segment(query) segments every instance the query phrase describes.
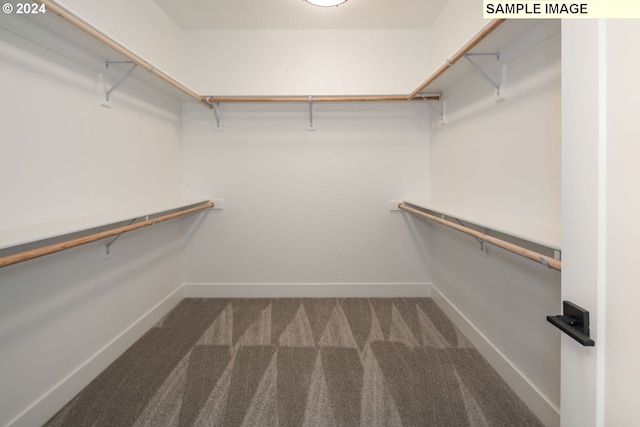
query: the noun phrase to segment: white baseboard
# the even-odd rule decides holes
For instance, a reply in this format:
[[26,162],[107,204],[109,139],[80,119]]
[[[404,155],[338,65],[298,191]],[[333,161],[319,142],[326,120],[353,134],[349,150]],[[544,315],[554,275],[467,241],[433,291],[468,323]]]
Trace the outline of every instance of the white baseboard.
[[435,302],[470,341],[488,362],[499,374],[540,420],[547,427],[556,427],[560,425],[560,409],[548,399],[512,364],[510,360],[483,335],[435,286],[431,285],[431,298]]
[[296,284],[268,283],[186,283],[183,288],[185,298],[299,298],[304,297],[308,298],[327,297],[338,298],[361,297],[380,298],[403,297],[430,297],[430,284],[426,283],[313,283]]
[[106,345],[87,361],[49,390],[35,402],[7,424],[7,426],[18,427],[29,427],[43,424],[94,379],[136,341],[183,299],[183,287],[181,286],[143,315],[124,331]]

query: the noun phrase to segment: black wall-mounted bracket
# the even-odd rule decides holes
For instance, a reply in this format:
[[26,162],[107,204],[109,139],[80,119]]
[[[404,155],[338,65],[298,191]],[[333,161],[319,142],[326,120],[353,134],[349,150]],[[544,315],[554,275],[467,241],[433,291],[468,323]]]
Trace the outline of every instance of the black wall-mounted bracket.
[[551,316],[547,316],[547,320],[552,324],[573,338],[584,346],[595,346],[595,341],[589,337],[589,312],[578,306],[568,301],[563,301],[563,315]]

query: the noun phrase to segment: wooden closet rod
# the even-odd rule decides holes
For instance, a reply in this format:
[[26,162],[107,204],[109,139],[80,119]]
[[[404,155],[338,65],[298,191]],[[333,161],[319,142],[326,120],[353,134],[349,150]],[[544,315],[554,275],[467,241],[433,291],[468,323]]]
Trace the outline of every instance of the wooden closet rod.
[[49,0],[38,0],[38,2],[45,5],[47,12],[54,13],[82,31],[114,50],[134,63],[148,71],[180,91],[211,109],[212,107],[203,97],[197,94],[165,73],[158,69],[104,34],[80,18],[61,6]]
[[[210,97],[199,95],[149,63],[98,30],[65,8],[50,0],[36,0],[40,3],[44,4],[48,12],[54,13],[74,26],[112,49],[180,91],[211,109],[213,108],[212,103],[228,103],[285,102],[308,102],[310,97],[298,96],[289,97],[285,96],[278,97],[262,96],[232,96]],[[384,102],[422,100],[418,96],[424,89],[467,53],[501,24],[506,20],[504,19],[494,19],[484,28],[440,67],[409,95],[337,96],[322,96],[312,97],[312,102],[347,102],[370,101],[380,101]],[[431,100],[439,100],[440,96],[431,95],[424,98]]]
[[397,207],[401,209],[416,215],[436,222],[440,224],[477,238],[478,239],[537,262],[557,271],[561,271],[561,261],[521,247],[497,238],[477,231],[472,229],[441,218],[411,207],[401,202]]
[[[211,103],[258,103],[262,102],[266,103],[275,102],[309,102],[310,100],[313,102],[358,102],[371,101],[390,102],[403,101],[422,100],[422,98],[410,99],[405,95],[373,95],[369,96],[314,96],[310,97],[300,96],[214,96],[204,97]],[[431,100],[440,100],[440,95],[431,95],[424,98]]]
[[214,207],[213,201],[208,203],[170,214],[147,220],[137,223],[120,227],[59,243],[0,258],[0,268],[65,250],[128,232],[152,225],[178,217],[190,214]]
[[504,19],[494,19],[487,25],[461,48],[450,58],[433,73],[417,88],[407,97],[412,100],[416,98],[418,94],[441,75],[450,67],[454,64],[484,39],[506,20]]

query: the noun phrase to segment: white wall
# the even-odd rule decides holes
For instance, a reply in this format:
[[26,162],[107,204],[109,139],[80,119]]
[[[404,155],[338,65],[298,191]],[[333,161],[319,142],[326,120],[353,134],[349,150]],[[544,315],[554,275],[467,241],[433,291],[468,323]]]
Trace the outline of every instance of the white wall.
[[[5,85],[1,104],[3,153],[11,153],[0,157],[0,170],[12,184],[3,190],[2,227],[12,227],[118,209],[124,206],[141,205],[178,197],[181,191],[180,146],[181,129],[180,118],[181,103],[137,81],[134,74],[112,94],[113,108],[100,107],[98,99],[98,73],[103,72],[101,60],[88,53],[76,55],[70,59],[54,52],[65,49],[76,50],[73,46],[25,21],[16,26],[13,15],[3,21],[2,44],[3,77],[12,83]],[[104,78],[117,80],[125,68],[114,70]],[[44,47],[39,47],[12,32],[26,34]]]
[[[181,102],[156,93],[133,80],[127,81],[113,96],[111,110],[98,105],[97,74],[92,67],[101,62],[98,58],[79,64],[13,34],[3,28],[16,26],[3,19],[0,31],[0,66],[4,84],[0,104],[0,181],[4,183],[0,204],[0,228],[7,228],[178,198],[181,192]],[[98,260],[99,243],[89,245],[0,269],[0,425],[40,425],[151,325],[154,316],[144,315],[168,298],[161,308],[166,310],[177,300],[169,296],[182,284],[181,227],[178,221],[164,223],[123,236],[113,245],[112,257],[104,262]],[[40,37],[38,43],[57,48],[69,46],[47,34],[32,28]],[[17,28],[28,29],[26,23]]]
[[224,199],[224,210],[210,213],[200,225],[197,233],[189,234],[185,254],[185,283],[355,284],[400,284],[429,282],[428,254],[419,248],[427,238],[422,229],[414,235],[401,213],[388,211],[388,201],[405,197],[428,197],[429,171],[424,166],[429,160],[427,108],[421,104],[316,104],[314,115],[317,131],[307,131],[308,113],[306,104],[223,105],[220,109],[225,131],[213,132],[213,113],[185,104],[183,115],[185,190]]
[[500,67],[507,64],[507,100],[501,103],[495,95],[493,87],[467,63],[457,65],[469,70],[464,80],[444,92],[447,124],[434,123],[432,134],[433,199],[455,202],[481,209],[492,210],[553,224],[560,224],[560,80],[560,44],[559,23],[546,22],[502,51],[500,61],[489,61],[484,68],[496,79],[500,79]]
[[[508,100],[497,103],[493,88],[470,68],[465,80],[445,91],[447,124],[433,123],[431,138],[431,178],[433,199],[554,224],[560,224],[560,41],[558,22],[550,24],[546,23],[501,51],[501,62],[486,67],[495,78],[499,76],[500,65],[508,64]],[[472,238],[434,226],[431,231],[432,275],[436,294],[443,302],[456,309],[460,319],[476,332],[483,342],[475,342],[479,348],[489,347],[495,366],[512,365],[503,371],[517,374],[509,378],[512,386],[547,425],[559,424],[560,384],[560,333],[545,321],[548,314],[558,314],[560,297],[560,273],[490,246],[487,258],[481,255],[479,244]]]
[[[208,215],[196,233],[189,235],[185,255],[185,283],[305,284],[389,284],[428,283],[428,255],[423,247],[424,228],[414,235],[400,212],[389,213],[388,200],[429,196],[429,171],[428,108],[424,103],[372,104],[314,104],[315,131],[308,131],[308,105],[304,104],[223,104],[219,108],[224,130],[213,132],[213,113],[185,104],[183,115],[185,191],[225,199],[225,210]],[[407,94],[426,76],[427,30],[248,30],[244,31],[189,31],[184,33],[185,65],[190,83],[203,94],[224,95]]]
[[409,94],[430,72],[427,62],[428,54],[428,31],[417,29],[411,30],[242,30],[184,31],[185,78],[199,94],[211,95],[332,95],[383,94]]

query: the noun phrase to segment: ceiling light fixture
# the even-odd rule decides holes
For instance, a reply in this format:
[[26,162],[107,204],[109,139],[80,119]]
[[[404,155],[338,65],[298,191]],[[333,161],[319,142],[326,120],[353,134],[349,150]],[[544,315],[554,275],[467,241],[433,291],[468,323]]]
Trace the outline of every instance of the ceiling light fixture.
[[304,1],[315,6],[324,7],[334,7],[346,2],[348,0],[304,0]]

